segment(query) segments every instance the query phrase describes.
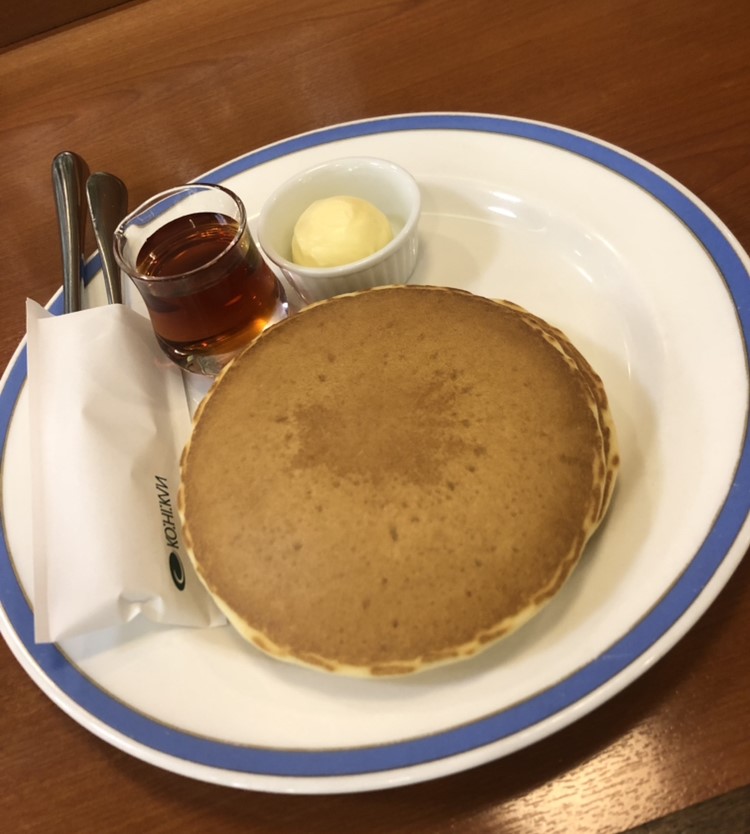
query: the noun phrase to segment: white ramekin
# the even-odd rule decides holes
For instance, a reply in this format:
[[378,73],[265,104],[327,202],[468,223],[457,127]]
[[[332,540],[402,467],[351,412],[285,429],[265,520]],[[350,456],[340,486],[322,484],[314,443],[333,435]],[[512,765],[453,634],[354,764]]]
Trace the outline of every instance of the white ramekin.
[[[353,157],[331,160],[304,171],[280,185],[269,197],[262,208],[257,227],[258,243],[268,259],[275,264],[304,301],[308,303],[344,293],[368,289],[376,286],[407,283],[415,267],[418,253],[417,229],[421,206],[420,191],[415,179],[401,167],[389,161],[368,157]],[[369,201],[381,210],[393,225],[394,237],[386,246],[368,257],[346,265],[326,268],[300,266],[291,260],[291,244],[294,227],[299,216],[314,200],[339,195],[358,197]]]

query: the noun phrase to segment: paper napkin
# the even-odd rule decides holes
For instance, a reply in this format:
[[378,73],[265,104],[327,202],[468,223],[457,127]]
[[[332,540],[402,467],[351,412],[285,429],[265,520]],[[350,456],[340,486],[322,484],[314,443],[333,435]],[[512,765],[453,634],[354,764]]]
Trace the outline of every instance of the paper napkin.
[[27,304],[28,376],[31,449],[35,640],[49,642],[126,622],[140,615],[163,624],[204,627],[226,622],[196,576],[184,547],[176,505],[180,454],[190,432],[190,410],[181,371],[162,355],[147,318],[123,305],[111,305],[55,317],[31,300]]

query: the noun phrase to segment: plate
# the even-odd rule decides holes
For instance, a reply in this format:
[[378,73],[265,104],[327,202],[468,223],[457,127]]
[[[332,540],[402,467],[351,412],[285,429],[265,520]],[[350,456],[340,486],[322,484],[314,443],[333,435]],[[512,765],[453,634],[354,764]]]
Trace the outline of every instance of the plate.
[[[3,457],[3,537],[0,558],[0,625],[4,638],[28,674],[56,704],[95,735],[137,757],[173,772],[224,785],[275,792],[328,793],[378,789],[435,778],[508,755],[580,719],[644,673],[697,621],[730,577],[750,544],[747,337],[750,327],[749,258],[717,217],[681,185],[641,159],[596,139],[552,125],[482,114],[405,114],[344,124],[294,137],[237,158],[200,179],[226,184],[241,196],[255,221],[264,199],[277,184],[302,169],[333,157],[371,155],[391,159],[411,171],[422,190],[421,256],[413,282],[454,286],[521,304],[565,331],[604,379],[620,438],[622,470],[609,515],[565,589],[522,630],[471,660],[397,680],[350,680],[284,664],[259,654],[227,627],[207,630],[169,629],[138,623],[52,645],[35,645],[29,597],[31,565],[25,346],[21,345],[3,376],[0,403]],[[96,295],[99,263],[92,259],[86,273]],[[50,306],[61,312],[59,293]]]

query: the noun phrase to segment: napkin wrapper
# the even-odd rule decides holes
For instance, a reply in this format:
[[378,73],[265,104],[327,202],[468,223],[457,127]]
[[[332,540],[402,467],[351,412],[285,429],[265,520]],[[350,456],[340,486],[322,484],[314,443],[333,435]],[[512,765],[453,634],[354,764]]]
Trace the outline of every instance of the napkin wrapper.
[[147,318],[124,305],[110,305],[56,317],[31,300],[27,301],[27,340],[31,457],[35,640],[47,643],[128,622],[140,615],[154,622],[178,626],[209,627],[226,621],[197,577],[183,542],[176,505],[181,451],[189,435],[191,419],[182,372],[162,354]]

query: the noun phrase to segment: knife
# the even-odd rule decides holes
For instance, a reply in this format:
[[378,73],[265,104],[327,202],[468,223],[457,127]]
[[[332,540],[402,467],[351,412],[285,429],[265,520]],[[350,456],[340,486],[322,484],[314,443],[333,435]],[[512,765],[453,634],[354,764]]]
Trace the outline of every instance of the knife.
[[63,151],[54,158],[52,166],[52,176],[62,250],[64,313],[79,311],[82,306],[82,269],[84,249],[86,215],[85,210],[84,185],[89,172],[85,161],[78,155],[70,151]]
[[127,212],[128,194],[125,184],[115,175],[105,172],[95,172],[88,177],[86,187],[90,216],[100,255],[108,303],[122,303],[122,288],[119,267],[114,257],[114,231]]

